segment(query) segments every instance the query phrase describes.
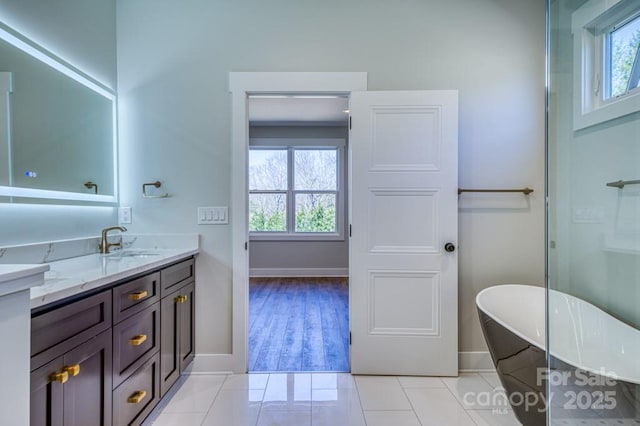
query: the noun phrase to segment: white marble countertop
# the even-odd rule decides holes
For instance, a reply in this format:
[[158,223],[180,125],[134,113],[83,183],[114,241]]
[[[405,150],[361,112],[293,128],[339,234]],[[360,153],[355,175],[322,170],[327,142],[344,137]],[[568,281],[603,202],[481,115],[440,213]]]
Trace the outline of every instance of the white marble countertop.
[[31,289],[31,309],[50,303],[142,273],[158,268],[189,256],[197,254],[199,250],[197,246],[192,248],[168,249],[127,249],[106,255],[92,254],[56,261],[49,263],[50,269],[45,275],[45,284]]
[[43,281],[42,276],[45,271],[49,270],[49,265],[43,264],[38,265],[26,264],[0,264],[0,296],[3,296],[12,293],[30,288],[34,286],[42,285]]
[[11,281],[37,274],[42,273],[49,270],[49,266],[45,264],[36,265],[30,264],[0,264],[0,283]]
[[31,309],[35,308],[153,270],[190,256],[196,255],[199,251],[199,234],[137,234],[123,233],[111,237],[121,239],[123,249],[104,255],[98,253],[99,237],[91,237],[0,247],[0,295],[30,288]]

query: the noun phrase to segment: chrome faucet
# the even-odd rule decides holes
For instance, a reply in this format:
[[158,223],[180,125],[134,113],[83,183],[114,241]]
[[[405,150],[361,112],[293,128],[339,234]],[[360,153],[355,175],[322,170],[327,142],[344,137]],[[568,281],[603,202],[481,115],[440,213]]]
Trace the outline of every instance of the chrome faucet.
[[109,243],[107,238],[107,234],[109,231],[116,230],[123,232],[127,231],[126,227],[120,226],[114,226],[103,229],[102,232],[101,241],[99,246],[99,250],[101,254],[109,254],[109,247],[122,247],[122,239],[116,243]]

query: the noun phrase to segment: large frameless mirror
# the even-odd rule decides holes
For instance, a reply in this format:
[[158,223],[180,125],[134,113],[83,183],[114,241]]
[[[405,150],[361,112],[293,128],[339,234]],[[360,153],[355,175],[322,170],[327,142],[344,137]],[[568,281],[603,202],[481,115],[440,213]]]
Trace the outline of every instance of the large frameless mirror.
[[91,203],[115,203],[117,199],[116,97],[113,92],[5,25],[0,25],[0,201],[8,202],[84,204]]

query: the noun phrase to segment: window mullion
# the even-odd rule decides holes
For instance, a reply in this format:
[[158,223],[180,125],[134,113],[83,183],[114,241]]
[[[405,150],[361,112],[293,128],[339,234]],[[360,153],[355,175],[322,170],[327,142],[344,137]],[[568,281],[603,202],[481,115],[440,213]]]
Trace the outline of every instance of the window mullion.
[[293,190],[294,195],[297,194],[336,194],[339,192],[336,190]]
[[250,190],[249,193],[252,194],[287,194],[287,191],[285,190]]
[[295,188],[294,175],[294,148],[290,146],[287,151],[288,158],[287,162],[288,166],[287,169],[288,173],[287,204],[287,232],[291,234],[295,233],[295,200],[293,190]]

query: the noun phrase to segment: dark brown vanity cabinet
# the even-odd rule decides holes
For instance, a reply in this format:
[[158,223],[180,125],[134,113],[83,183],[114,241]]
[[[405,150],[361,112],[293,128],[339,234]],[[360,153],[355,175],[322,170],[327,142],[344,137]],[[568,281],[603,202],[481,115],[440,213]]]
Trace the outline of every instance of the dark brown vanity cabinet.
[[193,258],[162,271],[161,278],[162,285],[161,316],[161,345],[160,354],[161,378],[160,383],[161,397],[165,394],[193,359],[195,355],[195,304],[194,263]]
[[111,291],[109,290],[32,318],[31,395],[30,399],[31,425],[70,425],[74,426],[97,425],[112,425],[112,349],[111,314]]
[[113,413],[114,425],[139,425],[153,409],[160,399],[159,378],[159,353],[155,352],[153,356],[141,365],[130,377],[114,390],[113,397]]
[[[159,377],[160,319],[160,313],[159,292],[152,296],[147,292],[148,297],[147,302],[153,303],[147,307],[148,303],[139,304],[140,308],[135,308],[139,312],[126,315],[126,319],[114,324],[113,329],[113,419],[115,425],[139,425],[160,400]],[[131,291],[129,284],[124,284],[124,294],[137,295],[139,291]],[[114,300],[119,292],[120,288],[116,287],[114,291]],[[144,277],[136,281],[144,280],[152,277]],[[114,309],[114,319],[118,317]]]
[[195,354],[195,285],[194,258],[185,260],[126,282],[118,283],[99,293],[32,313],[31,361],[31,425],[66,425],[79,426],[102,425],[139,425],[157,404],[179,375],[193,359]]

